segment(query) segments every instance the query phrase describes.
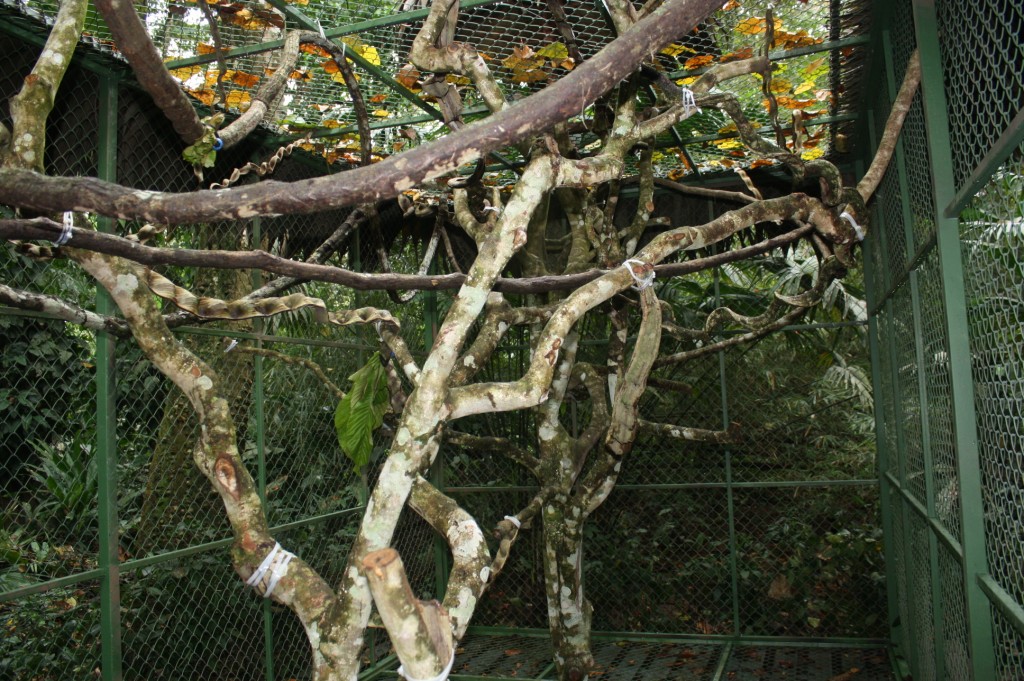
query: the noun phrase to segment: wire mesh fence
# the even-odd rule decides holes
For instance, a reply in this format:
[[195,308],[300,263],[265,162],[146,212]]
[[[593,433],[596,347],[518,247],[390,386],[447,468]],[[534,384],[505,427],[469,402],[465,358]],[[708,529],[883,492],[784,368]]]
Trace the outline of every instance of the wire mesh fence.
[[[1014,2],[934,3],[904,1],[891,7],[888,41],[873,63],[880,83],[872,110],[880,123],[915,45],[928,55],[924,88],[913,105],[896,160],[883,183],[867,252],[872,315],[880,493],[870,455],[874,442],[856,391],[831,402],[815,392],[820,358],[796,328],[751,350],[716,355],[668,378],[688,386],[687,412],[670,414],[691,426],[722,428],[733,420],[757,435],[755,441],[726,447],[641,438],[613,496],[590,521],[585,566],[595,628],[607,631],[709,636],[892,637],[916,679],[1016,680],[1024,666],[1022,487],[1022,192],[1019,131],[1019,40],[1020,9]],[[227,567],[230,532],[206,481],[191,467],[192,417],[172,387],[128,343],[118,343],[113,421],[116,432],[116,527],[107,527],[98,509],[103,472],[97,450],[97,335],[52,320],[5,311],[0,317],[1,495],[0,675],[21,679],[83,678],[101,668],[100,639],[116,631],[126,678],[305,678],[309,668],[308,642],[293,618],[247,593]],[[314,361],[340,383],[376,349],[371,335],[323,329],[298,313],[283,321],[209,327],[180,333],[216,363],[234,403],[244,458],[260,479],[278,536],[332,582],[341,574],[368,482],[337,463],[331,389],[290,357]],[[119,142],[114,177],[127,186],[180,191],[198,186],[173,145],[152,132],[158,114],[134,89],[121,86],[114,131]],[[527,503],[534,482],[514,465],[450,448],[435,476],[485,526]],[[80,69],[69,77],[53,120],[47,171],[56,174],[98,174],[99,76]],[[539,531],[525,538],[475,617],[480,626],[543,628],[547,620]],[[304,253],[345,216],[334,212],[305,219],[194,226],[169,237],[198,247],[236,249],[255,242],[285,253]],[[609,674],[715,674],[716,651],[646,643],[603,647],[598,658]],[[423,521],[407,513],[395,535],[418,596],[439,597],[449,555]],[[59,261],[41,263],[7,250],[0,266],[10,286],[55,294],[92,308],[96,289]],[[467,642],[462,672],[542,676],[546,640]],[[778,678],[809,678],[810,653],[754,648],[729,656],[725,674],[771,669]],[[477,3],[466,39],[486,44],[502,59],[526,38],[486,30],[493,3]],[[585,54],[610,35],[594,4],[566,3]],[[0,93],[7,97],[31,55],[18,40],[0,32]],[[512,435],[529,446],[535,425],[529,415],[506,414],[471,425],[482,433]],[[361,36],[362,44],[390,54],[407,49],[412,30],[391,22]],[[167,12],[166,35],[202,43],[193,6]],[[873,651],[857,662],[829,652],[813,659],[832,675],[884,666]],[[197,272],[175,271],[197,291],[224,292],[254,281],[205,280]],[[495,376],[515,375],[523,369],[523,339],[488,370]],[[284,180],[321,174],[321,161],[294,159],[277,171]],[[205,180],[218,179],[260,151],[252,146],[226,156]],[[254,27],[236,26],[223,34],[227,47],[252,45]],[[314,123],[351,123],[349,112],[315,111]],[[377,632],[365,660],[380,661],[388,647]],[[347,256],[372,267],[375,250],[368,246]],[[352,22],[378,18],[368,7],[352,6]],[[268,66],[250,56],[235,71],[254,73]],[[386,304],[385,294],[352,294],[363,304]],[[421,318],[437,318],[422,298],[410,305]],[[709,163],[729,148],[702,142]],[[113,538],[117,561],[104,563],[102,546]],[[947,216],[947,207],[966,189],[970,200]],[[397,110],[399,99],[388,90],[380,110]],[[801,55],[791,68],[798,73],[819,57]],[[232,338],[241,341],[237,352],[222,352]],[[697,34],[690,50],[711,46]],[[112,566],[116,594],[104,587]],[[977,78],[979,57],[993,63]],[[324,70],[311,55],[302,68]],[[314,17],[331,9],[311,1]],[[945,40],[927,30],[936,19]],[[106,40],[93,16],[95,40]]]
[[[914,46],[920,49],[924,70],[922,89],[912,106],[894,164],[884,180],[876,216],[878,228],[868,247],[875,285],[872,309],[878,433],[893,637],[914,679],[1018,679],[1022,668],[1021,568],[1020,495],[1021,311],[1022,173],[1018,113],[1022,103],[1018,76],[1006,72],[1006,63],[1019,58],[1019,41],[999,39],[1000,33],[1016,30],[1022,20],[1017,2],[988,2],[969,7],[953,2],[902,2],[892,9],[891,52],[879,68],[891,96]],[[987,63],[971,77],[964,70],[981,58]],[[876,115],[886,114],[888,102],[876,106]]]

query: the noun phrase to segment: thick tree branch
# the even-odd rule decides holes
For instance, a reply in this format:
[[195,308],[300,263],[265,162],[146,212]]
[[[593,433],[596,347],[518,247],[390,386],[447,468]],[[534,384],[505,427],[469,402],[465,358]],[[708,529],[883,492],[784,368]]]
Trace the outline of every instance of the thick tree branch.
[[448,587],[442,604],[451,620],[452,634],[456,642],[461,640],[470,622],[477,603],[490,583],[490,567],[492,560],[483,533],[475,520],[451,498],[445,495],[420,476],[413,485],[409,502],[414,511],[430,524],[435,531],[445,537],[452,554],[453,564],[448,580]]
[[[376,201],[391,197],[430,178],[438,177],[505,145],[520,141],[575,115],[632,72],[651,51],[657,49],[689,31],[720,4],[719,0],[677,0],[667,3],[592,58],[549,87],[522,101],[440,140],[391,157],[370,167],[293,183],[264,182],[259,185],[177,194],[135,190],[90,178],[53,178],[18,169],[0,169],[0,202],[46,212],[75,210],[160,223],[192,223],[243,218],[269,214],[300,214]],[[202,135],[201,124],[198,129],[188,128],[186,137],[193,141]],[[99,0],[109,6],[111,0]],[[174,93],[180,92],[175,82]]]
[[0,283],[0,302],[15,308],[47,314],[94,331],[105,331],[120,337],[128,337],[132,333],[124,320],[100,315],[49,295],[15,289]]
[[[56,93],[70,63],[82,30],[88,5],[87,0],[63,0],[41,54],[29,75],[25,77],[21,90],[10,100],[10,113],[12,120],[12,128],[7,147],[3,143],[4,135],[0,134],[0,166],[8,168],[19,168],[39,172],[43,172],[46,132],[46,121],[53,107]],[[6,131],[0,122],[0,130]]]
[[908,61],[903,83],[894,101],[874,158],[869,168],[856,187],[865,204],[870,200],[882,179],[895,149],[904,120],[910,109],[921,79],[921,67],[919,51],[915,50]]
[[96,0],[95,5],[102,15],[114,38],[117,48],[129,62],[139,82],[166,116],[181,139],[187,144],[193,144],[203,137],[205,129],[188,97],[166,69],[161,56],[153,44],[144,25],[131,2],[119,0]]

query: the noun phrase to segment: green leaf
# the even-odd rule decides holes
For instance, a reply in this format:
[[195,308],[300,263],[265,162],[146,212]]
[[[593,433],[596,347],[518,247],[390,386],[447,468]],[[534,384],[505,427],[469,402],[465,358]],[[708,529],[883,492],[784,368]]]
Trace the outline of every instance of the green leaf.
[[547,45],[536,52],[536,55],[547,58],[554,61],[560,61],[566,59],[568,56],[568,49],[562,42],[554,42]]
[[349,377],[352,382],[352,388],[339,403],[335,413],[335,427],[341,449],[357,468],[365,467],[369,462],[373,444],[373,433],[383,422],[383,417],[388,405],[389,397],[387,386],[387,375],[381,362],[379,353],[374,353],[363,367]]

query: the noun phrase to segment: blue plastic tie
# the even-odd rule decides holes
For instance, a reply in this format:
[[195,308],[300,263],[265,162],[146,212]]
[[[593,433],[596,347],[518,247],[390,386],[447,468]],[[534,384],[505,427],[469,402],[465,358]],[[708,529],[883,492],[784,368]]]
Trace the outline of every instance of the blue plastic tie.
[[213,151],[220,151],[223,147],[223,141],[220,137],[216,137],[213,147],[212,146]]

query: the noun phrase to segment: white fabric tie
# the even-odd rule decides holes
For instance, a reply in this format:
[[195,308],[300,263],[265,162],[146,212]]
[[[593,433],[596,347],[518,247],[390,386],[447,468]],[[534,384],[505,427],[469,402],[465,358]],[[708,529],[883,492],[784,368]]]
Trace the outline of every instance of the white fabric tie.
[[54,245],[59,247],[64,245],[71,240],[73,233],[73,212],[65,212],[63,215],[62,231],[56,240],[53,240]]
[[455,658],[455,653],[453,649],[451,658],[445,668],[440,673],[440,674],[430,679],[415,679],[406,673],[403,666],[399,666],[397,673],[408,681],[445,681],[448,677],[453,667]]
[[280,543],[275,543],[274,548],[270,551],[257,569],[246,582],[247,585],[254,588],[261,582],[269,570],[270,578],[263,596],[265,598],[269,598],[280,580],[285,575],[288,566],[294,555],[281,547]]
[[517,529],[521,529],[521,521],[515,516],[511,516],[507,515],[503,517],[505,521],[506,520],[513,524]]
[[681,92],[684,111],[684,116],[689,116],[691,112],[695,110],[697,114],[702,112],[701,108],[697,105],[694,94],[689,88],[683,88]]
[[860,226],[851,214],[844,210],[839,217],[847,221],[853,228],[857,237],[858,241],[863,241],[865,237],[865,232]]
[[647,263],[637,259],[627,259],[621,264],[634,280],[635,284],[634,288],[637,290],[643,290],[651,286],[655,280],[656,274],[652,267],[643,277],[637,275],[633,269],[632,265],[635,264],[644,267],[648,267]]

